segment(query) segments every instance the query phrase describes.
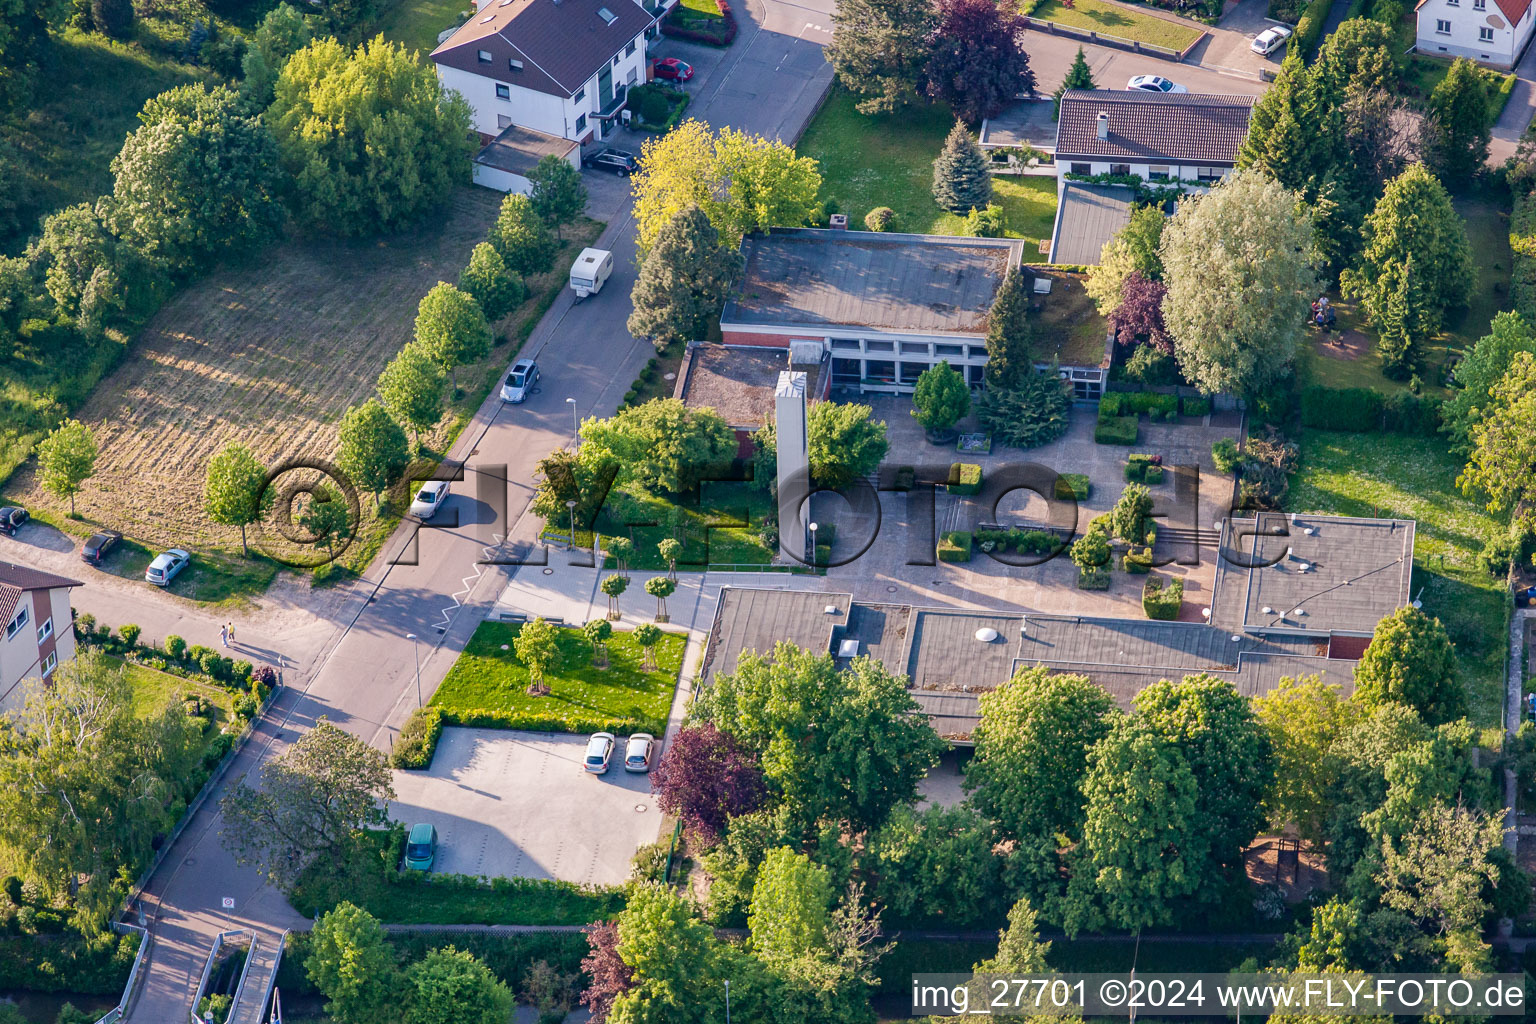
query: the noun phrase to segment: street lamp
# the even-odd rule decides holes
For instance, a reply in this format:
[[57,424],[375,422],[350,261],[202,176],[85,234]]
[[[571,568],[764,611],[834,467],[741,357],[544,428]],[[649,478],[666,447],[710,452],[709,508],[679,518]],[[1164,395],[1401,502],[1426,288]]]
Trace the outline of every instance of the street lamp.
[[568,397],[565,401],[571,408],[573,420],[573,439],[579,438],[579,424],[577,416],[576,400],[572,397]]
[[809,523],[810,540],[811,538],[810,562],[813,568],[817,566],[817,558],[816,535],[818,528],[818,523],[814,522]]
[[420,674],[419,649],[417,645],[418,636],[413,633],[409,633],[406,638],[413,642],[413,655],[415,656],[416,676],[416,686],[418,697],[418,709],[422,706]]
[[565,503],[570,515],[570,541],[568,545],[568,550],[574,550],[576,538],[576,531],[574,519],[574,512],[577,502],[573,499],[568,499]]
[[726,1024],[730,1024],[730,1010],[729,987],[729,979],[725,979],[726,1022]]

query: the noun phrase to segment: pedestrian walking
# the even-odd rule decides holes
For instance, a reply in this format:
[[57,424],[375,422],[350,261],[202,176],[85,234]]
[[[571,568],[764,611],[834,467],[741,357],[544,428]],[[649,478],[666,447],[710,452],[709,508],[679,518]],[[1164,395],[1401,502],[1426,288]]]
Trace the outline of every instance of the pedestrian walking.
[[229,645],[229,634],[227,625],[221,627],[221,645],[228,647]]
[[230,645],[234,645],[235,641],[236,629],[235,625],[232,621],[227,625],[228,635],[228,640]]

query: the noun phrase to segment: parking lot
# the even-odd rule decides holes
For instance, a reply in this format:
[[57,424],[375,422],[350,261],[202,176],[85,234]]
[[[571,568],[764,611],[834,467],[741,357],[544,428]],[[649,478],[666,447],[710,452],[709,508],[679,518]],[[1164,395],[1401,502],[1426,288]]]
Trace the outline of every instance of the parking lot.
[[581,769],[587,735],[445,728],[429,772],[395,772],[397,799],[390,807],[391,816],[406,825],[428,821],[439,830],[439,850],[433,871],[490,877],[517,876],[603,885],[622,883],[630,876],[630,859],[641,845],[657,840],[663,820],[651,793],[647,775],[626,773],[622,768],[622,738],[608,775],[590,776]]

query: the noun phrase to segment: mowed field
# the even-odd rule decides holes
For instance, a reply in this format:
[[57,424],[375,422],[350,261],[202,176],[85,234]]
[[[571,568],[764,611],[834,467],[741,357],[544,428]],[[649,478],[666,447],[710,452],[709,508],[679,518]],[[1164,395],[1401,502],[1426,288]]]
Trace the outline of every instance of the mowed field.
[[[454,282],[475,244],[484,241],[501,197],[487,190],[465,186],[442,212],[409,233],[354,241],[291,240],[263,251],[253,263],[223,268],[179,293],[147,326],[119,367],[103,381],[76,415],[92,429],[100,449],[95,473],[76,500],[82,529],[92,522],[111,526],[153,548],[174,544],[239,552],[239,531],[210,523],[203,509],[203,480],[208,459],[227,442],[246,443],[267,465],[303,458],[330,458],[335,452],[337,423],[347,408],[371,396],[378,373],[411,337],[418,300],[439,280]],[[499,345],[483,367],[460,367],[461,408],[479,398],[491,368],[510,360],[510,346]],[[68,506],[42,491],[30,466],[12,480],[6,492],[60,517]],[[436,449],[461,420],[463,408],[451,409],[425,444]],[[528,313],[526,303],[508,322]]]

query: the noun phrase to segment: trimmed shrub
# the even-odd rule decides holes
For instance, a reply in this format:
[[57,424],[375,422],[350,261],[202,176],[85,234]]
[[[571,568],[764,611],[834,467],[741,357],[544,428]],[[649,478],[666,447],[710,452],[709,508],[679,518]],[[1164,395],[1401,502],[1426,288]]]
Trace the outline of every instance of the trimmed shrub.
[[1372,432],[1381,428],[1382,395],[1371,388],[1352,388],[1334,389],[1314,385],[1303,389],[1301,396],[1301,417],[1304,426],[1318,429],[1355,432]]
[[259,702],[253,694],[247,693],[242,693],[234,696],[232,703],[233,710],[236,717],[243,721],[253,719],[259,708]]
[[895,470],[892,488],[897,491],[910,491],[915,484],[915,467],[909,466],[901,466]]
[[1176,620],[1182,607],[1183,595],[1183,578],[1174,578],[1167,587],[1163,586],[1162,580],[1156,577],[1150,577],[1144,585],[1142,600],[1144,611],[1149,619],[1166,620]]
[[1440,430],[1442,399],[1425,396],[1418,396],[1406,391],[1390,395],[1382,404],[1382,429],[1387,432],[1421,436],[1436,436]]
[[442,731],[443,717],[441,710],[434,707],[422,707],[413,711],[401,729],[399,737],[392,751],[390,760],[392,767],[410,770],[425,770],[429,768]]
[[1102,397],[1099,404],[1098,415],[1101,422],[1104,418],[1124,415],[1128,410],[1128,394],[1121,392],[1107,392]]
[[1146,468],[1142,481],[1149,485],[1155,485],[1161,483],[1164,477],[1164,468],[1160,465],[1151,465]]
[[1136,444],[1139,437],[1139,429],[1136,416],[1114,416],[1106,418],[1101,414],[1095,428],[1094,439],[1097,444],[1128,445]]
[[172,635],[166,636],[164,646],[167,654],[173,658],[179,660],[185,656],[187,652],[187,645],[185,640],[178,635]]
[[137,642],[141,634],[141,627],[135,624],[125,624],[120,626],[118,631],[119,635],[128,648],[132,648],[137,645]]
[[1089,478],[1082,474],[1068,473],[1058,475],[1054,486],[1055,496],[1060,499],[1074,499],[1078,501],[1086,500],[1091,495],[1091,484]]
[[1133,392],[1125,394],[1124,411],[1130,414],[1148,414],[1149,418],[1169,420],[1177,417],[1178,399],[1176,395],[1151,392]]
[[1212,458],[1217,470],[1222,473],[1227,474],[1233,473],[1241,462],[1241,454],[1235,441],[1229,438],[1223,438],[1212,444]]
[[96,619],[91,613],[81,613],[74,618],[74,625],[77,641],[88,642],[94,638]]
[[1126,572],[1134,574],[1146,574],[1151,571],[1153,558],[1151,546],[1147,546],[1139,552],[1132,548],[1123,555],[1121,561],[1122,567]]
[[950,470],[947,488],[949,493],[959,495],[974,495],[980,493],[982,482],[982,470],[979,464],[953,463]]
[[1102,568],[1084,568],[1080,567],[1077,586],[1081,589],[1092,591],[1103,591],[1109,589],[1112,577],[1110,572]]
[[533,731],[586,733],[605,731],[617,734],[644,732],[660,735],[665,731],[665,720],[650,720],[633,717],[617,718],[576,711],[539,713],[498,709],[462,709],[455,711],[442,710],[441,717],[443,726]]
[[1514,202],[1510,221],[1509,240],[1513,252],[1510,297],[1513,308],[1529,321],[1536,320],[1536,191],[1517,196]]
[[1293,37],[1287,44],[1293,51],[1301,54],[1303,60],[1310,61],[1323,29],[1331,7],[1331,0],[1312,0],[1307,5],[1296,27]]
[[1211,399],[1204,397],[1184,397],[1179,400],[1181,414],[1186,416],[1201,417],[1208,415],[1211,411],[1212,407]]
[[631,87],[627,95],[630,108],[642,122],[657,125],[663,125],[668,118],[671,104],[663,86],[653,83],[648,83]]
[[892,230],[896,217],[895,213],[890,207],[882,206],[871,210],[866,214],[864,221],[866,228],[872,232],[884,232]]
[[959,563],[970,561],[973,553],[973,534],[969,531],[949,531],[942,534],[936,552],[940,562]]

